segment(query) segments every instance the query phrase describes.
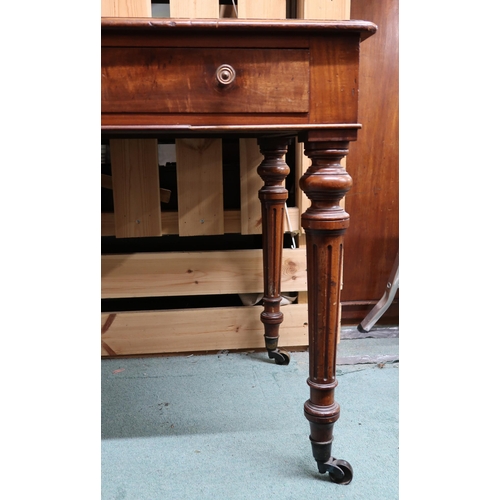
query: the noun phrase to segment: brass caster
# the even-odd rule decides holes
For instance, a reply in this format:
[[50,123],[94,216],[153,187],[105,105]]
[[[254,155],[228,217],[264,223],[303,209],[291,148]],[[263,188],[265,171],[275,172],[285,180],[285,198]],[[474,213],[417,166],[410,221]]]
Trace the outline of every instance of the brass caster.
[[268,355],[270,359],[274,359],[277,365],[288,365],[290,362],[291,357],[289,353],[288,352],[283,350],[276,349],[274,350],[268,350]]
[[325,463],[318,463],[318,469],[320,473],[328,472],[331,481],[337,484],[345,485],[349,484],[352,480],[353,476],[353,470],[351,466],[347,461],[338,459],[332,457]]

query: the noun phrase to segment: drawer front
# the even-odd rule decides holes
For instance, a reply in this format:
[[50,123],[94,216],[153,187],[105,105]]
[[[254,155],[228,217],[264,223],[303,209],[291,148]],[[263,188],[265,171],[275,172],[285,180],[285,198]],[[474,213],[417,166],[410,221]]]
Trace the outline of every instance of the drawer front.
[[101,55],[102,74],[101,87],[102,98],[101,109],[103,113],[297,113],[307,113],[309,109],[309,49],[196,49],[149,47],[103,47]]

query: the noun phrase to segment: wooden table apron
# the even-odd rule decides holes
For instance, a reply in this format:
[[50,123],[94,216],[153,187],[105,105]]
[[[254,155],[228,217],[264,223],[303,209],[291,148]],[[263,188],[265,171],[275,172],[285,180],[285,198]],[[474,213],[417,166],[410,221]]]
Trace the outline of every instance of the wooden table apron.
[[312,450],[320,472],[329,472],[332,481],[347,484],[353,477],[349,463],[331,457],[334,422],[339,418],[339,407],[334,398],[337,337],[339,333],[339,305],[343,235],[349,224],[349,216],[339,204],[352,184],[352,179],[340,163],[361,126],[357,123],[358,77],[360,43],[376,32],[376,25],[363,21],[314,21],[292,20],[280,21],[220,19],[176,19],[102,18],[101,44],[102,90],[101,113],[103,138],[139,138],[222,137],[227,134],[257,138],[264,159],[257,171],[265,183],[259,192],[263,218],[264,310],[261,316],[268,355],[282,365],[289,361],[289,355],[278,348],[279,326],[283,320],[280,304],[281,257],[283,241],[283,212],[288,193],[282,185],[289,169],[283,158],[292,139],[297,136],[312,164],[300,180],[300,187],[312,202],[300,219],[306,234],[307,256],[310,399],[304,405],[305,417],[310,421]]

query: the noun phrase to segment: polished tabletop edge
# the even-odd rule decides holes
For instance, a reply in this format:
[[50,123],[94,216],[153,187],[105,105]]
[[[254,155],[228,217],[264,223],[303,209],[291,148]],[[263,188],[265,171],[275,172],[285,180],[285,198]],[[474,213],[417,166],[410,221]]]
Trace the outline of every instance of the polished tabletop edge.
[[362,128],[362,125],[358,123],[350,123],[342,124],[336,123],[334,124],[311,124],[249,125],[204,125],[200,126],[184,125],[120,125],[102,125],[101,130],[103,134],[110,133],[117,134],[138,133],[143,134],[154,133],[158,133],[166,135],[187,133],[191,135],[199,133],[204,135],[208,134],[215,135],[235,134],[248,136],[269,135],[296,135],[302,131],[343,130],[357,130]]
[[353,20],[335,21],[292,19],[281,20],[220,18],[214,19],[192,19],[121,17],[101,17],[101,28],[107,30],[119,29],[134,30],[153,29],[172,30],[213,30],[220,29],[229,31],[238,30],[248,30],[281,31],[348,32],[360,33],[363,40],[376,33],[378,27],[374,23],[367,21]]

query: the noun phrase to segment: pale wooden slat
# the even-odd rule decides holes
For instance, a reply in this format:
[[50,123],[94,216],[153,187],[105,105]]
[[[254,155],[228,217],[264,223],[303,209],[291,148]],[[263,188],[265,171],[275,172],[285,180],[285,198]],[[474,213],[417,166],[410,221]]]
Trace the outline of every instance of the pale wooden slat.
[[222,163],[222,141],[218,139],[182,139],[176,141],[177,175],[179,226],[179,236],[185,236],[224,234],[224,229]]
[[[224,212],[224,232],[227,234],[241,233],[241,212],[238,210],[228,210]],[[161,212],[162,235],[173,235],[178,234],[178,212]],[[115,236],[114,219],[114,213],[101,213],[101,236]],[[298,231],[300,226],[300,216],[298,208],[294,207],[288,208],[292,228],[288,229],[288,222],[285,230]]]
[[[262,250],[250,249],[248,250],[147,253],[105,255],[101,257],[101,298],[204,295],[219,294],[258,293],[263,292]],[[305,249],[284,249],[282,269],[282,292],[306,290],[306,262]]]
[[117,238],[152,236],[161,236],[161,214],[158,164],[157,141],[153,139],[110,139],[110,152],[115,220],[115,234]]
[[170,0],[170,18],[219,18],[219,4],[218,0]]
[[252,138],[246,139],[240,138],[240,185],[241,207],[241,233],[246,235],[251,234],[260,234],[262,231],[262,218],[261,205],[258,196],[258,191],[263,185],[263,181],[257,173],[257,169],[263,159],[263,155],[261,154],[257,143],[257,139]]
[[[178,234],[179,227],[178,222],[179,220],[177,212],[161,212],[162,235],[174,235]],[[224,211],[224,221],[225,233],[240,233],[240,210]],[[101,213],[101,236],[114,236],[114,213]],[[298,224],[298,212],[293,215],[293,220],[295,224]]]
[[267,0],[239,0],[237,5],[238,13],[238,18],[248,19],[252,18],[257,19],[286,19],[286,0],[275,0],[271,1]]
[[[113,189],[112,182],[112,176],[104,174],[101,174],[101,187],[103,188],[112,190]],[[160,189],[160,198],[161,202],[165,203],[169,203],[171,195],[171,191],[167,189],[161,188]]]
[[297,18],[307,19],[330,20],[350,20],[350,0],[297,0]]
[[[231,307],[179,310],[117,313],[118,314],[103,313],[101,317],[102,335],[102,355],[133,355],[209,351],[215,351],[225,349],[254,349],[263,347],[263,331],[260,319],[261,307],[245,307]],[[284,320],[280,327],[280,347],[308,346],[307,313],[307,305],[290,304],[284,307]]]
[[151,0],[101,0],[101,17],[151,17],[152,13]]

